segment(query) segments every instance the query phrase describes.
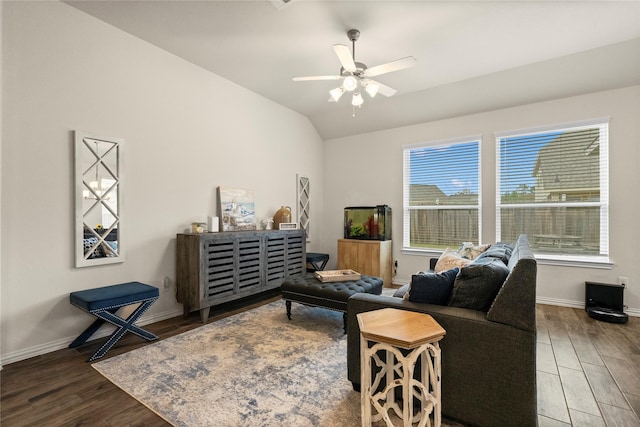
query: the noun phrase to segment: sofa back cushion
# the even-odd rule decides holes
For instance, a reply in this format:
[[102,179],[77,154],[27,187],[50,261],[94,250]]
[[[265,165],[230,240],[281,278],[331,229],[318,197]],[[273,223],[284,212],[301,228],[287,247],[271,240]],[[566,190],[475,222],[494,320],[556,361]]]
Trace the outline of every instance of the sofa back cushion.
[[488,249],[478,256],[478,259],[487,258],[496,258],[501,260],[504,264],[508,264],[512,255],[513,250],[513,246],[507,243],[499,242],[492,245]]
[[505,263],[499,258],[485,257],[481,255],[469,265],[461,268],[455,280],[449,305],[459,307],[472,309],[487,312],[509,273],[509,271]]

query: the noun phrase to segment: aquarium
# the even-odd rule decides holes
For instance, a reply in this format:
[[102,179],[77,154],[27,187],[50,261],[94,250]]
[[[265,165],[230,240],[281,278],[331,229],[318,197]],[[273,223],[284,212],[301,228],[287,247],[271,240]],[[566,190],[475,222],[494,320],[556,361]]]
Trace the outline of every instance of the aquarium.
[[391,208],[386,205],[376,205],[378,206],[355,207],[346,207],[344,210],[344,238],[349,239],[376,240],[391,240]]

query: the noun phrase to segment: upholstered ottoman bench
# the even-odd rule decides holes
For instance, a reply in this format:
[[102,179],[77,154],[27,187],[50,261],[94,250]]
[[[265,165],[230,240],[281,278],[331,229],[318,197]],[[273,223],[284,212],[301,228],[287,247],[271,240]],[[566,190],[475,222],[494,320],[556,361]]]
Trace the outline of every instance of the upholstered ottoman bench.
[[[70,344],[68,348],[74,348],[84,344],[106,321],[116,327],[116,328],[109,338],[87,361],[92,361],[103,357],[107,352],[126,332],[130,332],[148,341],[159,339],[158,337],[134,324],[137,319],[159,298],[159,288],[138,282],[129,282],[120,284],[74,292],[70,293],[70,303],[79,308],[97,317],[95,321]],[[121,317],[116,313],[120,308],[135,304],[140,304],[126,319]]]
[[351,296],[357,293],[368,293],[378,295],[382,293],[383,281],[381,278],[362,275],[359,280],[336,282],[322,282],[315,278],[313,274],[308,274],[286,280],[281,286],[282,297],[286,302],[287,318],[291,320],[291,303],[296,302],[306,305],[315,306],[342,312],[343,314],[344,331],[347,331],[346,321],[347,301]]

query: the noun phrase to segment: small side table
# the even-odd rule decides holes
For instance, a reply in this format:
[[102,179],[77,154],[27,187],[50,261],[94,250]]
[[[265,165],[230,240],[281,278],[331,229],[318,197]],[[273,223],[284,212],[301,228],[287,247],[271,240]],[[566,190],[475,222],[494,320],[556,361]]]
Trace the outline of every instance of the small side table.
[[[433,425],[437,427],[441,426],[441,355],[439,342],[447,332],[429,315],[421,313],[390,308],[357,314],[361,335],[361,377],[362,427],[383,419],[388,427],[393,425],[388,413],[391,408],[403,421],[403,426],[408,427],[417,422],[419,426],[431,425],[430,418],[433,414]],[[395,400],[395,387],[402,387],[402,409]],[[414,378],[414,369],[419,361],[422,375],[419,381]],[[380,369],[373,378],[372,374],[372,359]],[[414,397],[420,401],[420,410],[414,414]],[[378,352],[384,350],[384,361]],[[376,409],[377,413],[372,416],[372,406]]]

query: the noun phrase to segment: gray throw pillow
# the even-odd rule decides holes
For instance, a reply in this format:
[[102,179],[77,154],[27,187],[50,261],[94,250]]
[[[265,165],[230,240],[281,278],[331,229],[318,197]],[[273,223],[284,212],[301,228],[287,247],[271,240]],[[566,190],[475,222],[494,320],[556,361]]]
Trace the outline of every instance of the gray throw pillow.
[[504,262],[497,258],[485,257],[484,258],[478,257],[474,262],[461,269],[454,282],[451,298],[449,305],[487,312],[501,287],[509,272],[507,267]]
[[454,282],[459,271],[458,267],[439,273],[424,273],[413,275],[408,294],[408,300],[413,302],[442,305],[446,305],[449,299]]

